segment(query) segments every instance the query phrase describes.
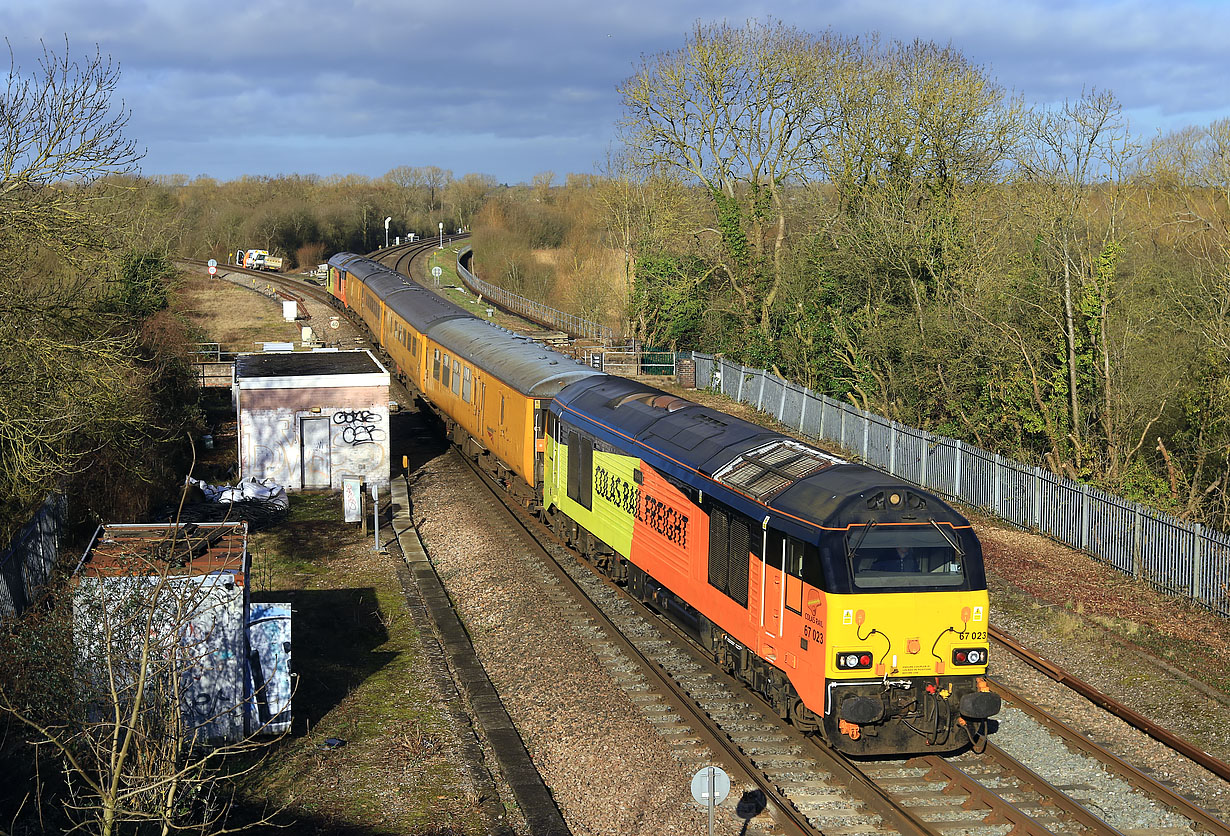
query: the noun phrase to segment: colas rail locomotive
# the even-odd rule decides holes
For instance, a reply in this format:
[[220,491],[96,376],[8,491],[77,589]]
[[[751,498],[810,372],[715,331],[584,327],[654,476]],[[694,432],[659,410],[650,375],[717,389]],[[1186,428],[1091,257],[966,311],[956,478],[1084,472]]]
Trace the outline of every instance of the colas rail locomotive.
[[329,260],[328,287],[341,304],[360,315],[397,370],[441,415],[453,441],[613,579],[686,626],[712,655],[802,730],[820,734],[837,749],[855,755],[945,752],[981,741],[1001,703],[985,683],[988,655],[988,597],[980,546],[967,520],[939,497],[867,467],[839,459],[791,438],[638,382],[590,370],[525,338],[488,324],[373,260],[343,252]]

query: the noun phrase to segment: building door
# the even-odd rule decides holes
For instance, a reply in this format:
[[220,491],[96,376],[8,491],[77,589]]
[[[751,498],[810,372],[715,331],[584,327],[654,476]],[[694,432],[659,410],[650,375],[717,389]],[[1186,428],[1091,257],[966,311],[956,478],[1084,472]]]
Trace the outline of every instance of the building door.
[[327,489],[331,487],[330,457],[330,420],[326,418],[303,418],[301,428],[302,454],[302,489]]

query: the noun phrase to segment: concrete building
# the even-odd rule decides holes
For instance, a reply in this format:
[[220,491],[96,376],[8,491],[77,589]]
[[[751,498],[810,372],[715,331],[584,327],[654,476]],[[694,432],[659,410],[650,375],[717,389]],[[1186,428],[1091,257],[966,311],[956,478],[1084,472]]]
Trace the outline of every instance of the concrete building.
[[360,476],[367,484],[388,488],[390,475],[389,388],[391,375],[368,350],[245,354],[237,357],[233,393],[238,417],[240,478],[270,479],[290,491],[320,489],[341,490],[343,476]]
[[103,720],[142,694],[144,709],[168,720],[178,711],[186,739],[202,743],[234,743],[255,735],[276,734],[289,730],[291,719],[291,605],[287,603],[252,603],[250,597],[247,523],[153,524],[101,525],[74,572],[74,636],[82,667],[92,682],[92,710]]

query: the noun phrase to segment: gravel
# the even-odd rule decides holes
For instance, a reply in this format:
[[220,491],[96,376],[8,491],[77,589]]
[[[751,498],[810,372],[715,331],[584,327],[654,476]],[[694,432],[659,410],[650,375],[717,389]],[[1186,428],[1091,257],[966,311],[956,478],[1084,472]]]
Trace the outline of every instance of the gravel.
[[464,493],[463,466],[450,457],[440,457],[423,468],[413,486],[412,500],[421,538],[472,637],[476,651],[574,834],[638,834],[703,833],[708,819],[690,796],[691,773],[615,680],[616,670],[604,666],[585,630],[573,628],[563,605],[543,593],[545,570],[520,548],[511,532],[490,532],[475,517],[472,498]]

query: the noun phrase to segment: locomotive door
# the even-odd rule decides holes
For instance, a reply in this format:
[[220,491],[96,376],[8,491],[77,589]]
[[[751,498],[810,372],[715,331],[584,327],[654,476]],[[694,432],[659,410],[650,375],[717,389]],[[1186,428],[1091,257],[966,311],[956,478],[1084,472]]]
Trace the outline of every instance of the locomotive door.
[[779,637],[782,633],[782,608],[784,600],[785,548],[785,540],[781,536],[774,538],[767,538],[765,554],[765,570],[769,580],[762,588],[762,606],[764,614],[764,628],[766,636]]

